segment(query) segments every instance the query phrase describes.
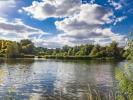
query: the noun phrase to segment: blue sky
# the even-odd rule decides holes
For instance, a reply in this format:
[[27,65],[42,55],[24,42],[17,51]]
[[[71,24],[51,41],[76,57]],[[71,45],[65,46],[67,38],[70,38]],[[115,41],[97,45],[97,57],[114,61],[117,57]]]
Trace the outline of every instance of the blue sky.
[[38,46],[42,46],[50,48],[60,47],[64,45],[68,45],[72,46],[76,45],[93,43],[96,44],[106,45],[112,42],[113,41],[117,41],[121,46],[125,43],[128,33],[132,30],[133,26],[133,9],[132,4],[133,6],[133,1],[131,0],[86,0],[87,3],[82,3],[82,1],[80,0],[6,0],[2,0],[0,3],[0,39],[6,39],[10,40],[19,41],[22,39],[31,39]]

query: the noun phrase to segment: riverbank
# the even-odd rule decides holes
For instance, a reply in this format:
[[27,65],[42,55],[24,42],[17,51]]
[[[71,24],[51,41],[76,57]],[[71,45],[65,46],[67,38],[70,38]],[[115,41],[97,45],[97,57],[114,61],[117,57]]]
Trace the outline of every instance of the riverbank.
[[[42,55],[38,56],[34,55],[21,55],[14,57],[9,57],[12,58],[16,58],[14,59],[23,58],[33,58],[34,59],[39,58],[52,59],[56,59],[69,60],[117,60],[117,61],[121,60],[125,60],[127,58],[122,57],[124,58],[120,57],[117,58],[113,57],[97,57],[83,56],[60,56],[46,55]],[[9,58],[7,57],[1,56],[0,58]]]
[[125,58],[121,58],[107,57],[102,57],[98,58],[96,57],[82,56],[54,56],[48,55],[50,56],[46,55],[48,56],[44,56],[44,58],[49,59],[63,59],[76,60],[125,60]]

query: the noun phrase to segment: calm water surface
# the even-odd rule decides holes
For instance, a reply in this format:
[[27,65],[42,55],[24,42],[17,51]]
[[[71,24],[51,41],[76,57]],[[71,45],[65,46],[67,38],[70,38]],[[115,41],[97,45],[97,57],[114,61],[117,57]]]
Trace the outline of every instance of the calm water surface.
[[114,62],[94,61],[79,61],[52,60],[39,60],[25,59],[21,59],[13,60],[15,59],[5,60],[1,59],[0,62],[0,100],[87,100],[88,95],[87,94],[90,88],[90,86],[93,91],[97,90],[99,91],[101,95],[107,95],[111,91],[115,91],[116,89],[115,71],[115,67],[116,67],[120,66],[121,62]]

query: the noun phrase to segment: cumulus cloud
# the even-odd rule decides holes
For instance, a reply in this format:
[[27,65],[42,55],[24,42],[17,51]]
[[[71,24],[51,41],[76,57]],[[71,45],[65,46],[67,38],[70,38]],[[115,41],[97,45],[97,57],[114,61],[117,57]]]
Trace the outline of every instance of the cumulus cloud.
[[[101,6],[96,4],[89,4],[91,5],[85,4],[87,5],[81,5],[80,8],[80,12],[79,14],[75,14],[73,17],[65,18],[64,20],[60,21],[56,21],[55,26],[56,24],[57,29],[61,30],[65,33],[61,34],[60,35],[60,36],[63,40],[66,39],[70,42],[69,44],[73,45],[76,44],[76,45],[78,44],[95,43],[105,44],[104,40],[106,40],[106,44],[107,43],[107,39],[109,43],[114,40],[116,41],[121,38],[123,39],[124,37],[118,34],[112,32],[110,28],[102,28],[102,27],[104,24],[113,22],[115,20],[113,19],[109,18],[113,16],[113,12],[112,11]],[[119,21],[120,21],[124,18],[120,18]],[[118,22],[117,20],[116,24]],[[68,42],[66,43],[68,44]]]
[[34,35],[34,37],[38,35],[38,37],[42,35],[46,34],[48,34],[39,29],[31,27],[31,26],[26,25],[19,19],[15,19],[15,20],[11,22],[10,20],[10,23],[7,19],[3,18],[0,18],[0,36],[1,34],[0,38],[3,39],[18,40],[26,38],[31,38],[28,36],[33,35]]
[[[24,7],[18,12],[22,12],[21,13],[25,12],[32,17],[37,19],[40,20],[44,20],[51,17],[58,18],[62,18],[62,20],[58,21],[55,22],[55,27],[63,33],[57,35],[57,36],[44,40],[41,38],[39,39],[37,43],[39,44],[39,42],[44,45],[50,46],[51,47],[53,43],[53,45],[60,46],[65,44],[73,46],[74,45],[90,43],[92,43],[107,44],[114,40],[118,41],[119,42],[125,38],[123,35],[120,35],[117,33],[112,32],[111,28],[103,27],[103,25],[108,24],[115,24],[119,22],[120,22],[126,18],[125,16],[117,18],[114,14],[112,10],[108,8],[106,8],[100,5],[92,3],[86,4],[82,4],[81,5],[80,0],[45,0],[42,2],[33,1],[32,5],[28,7]],[[116,10],[120,9],[121,7],[120,3],[117,3],[113,1],[109,0],[110,4],[115,7]]]
[[67,17],[72,15],[79,11],[78,9],[81,4],[80,5],[80,0],[44,0],[46,1],[42,2],[33,1],[32,5],[28,7],[24,7],[20,10],[19,10],[20,12],[24,11],[26,12],[34,18],[36,18],[40,20],[43,20],[50,17]]

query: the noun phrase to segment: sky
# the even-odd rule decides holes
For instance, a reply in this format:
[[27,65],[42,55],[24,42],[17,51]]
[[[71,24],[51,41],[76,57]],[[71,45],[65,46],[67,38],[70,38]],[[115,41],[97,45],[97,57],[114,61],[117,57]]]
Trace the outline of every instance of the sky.
[[120,45],[124,45],[127,37],[129,33],[133,28],[133,0],[0,0],[0,39],[3,39],[15,41],[19,41],[22,39],[28,39],[32,40],[35,44],[37,46],[41,46],[49,48],[54,48],[61,47],[65,45],[73,46],[77,45],[86,44],[94,44],[107,45],[113,41],[117,41]]

